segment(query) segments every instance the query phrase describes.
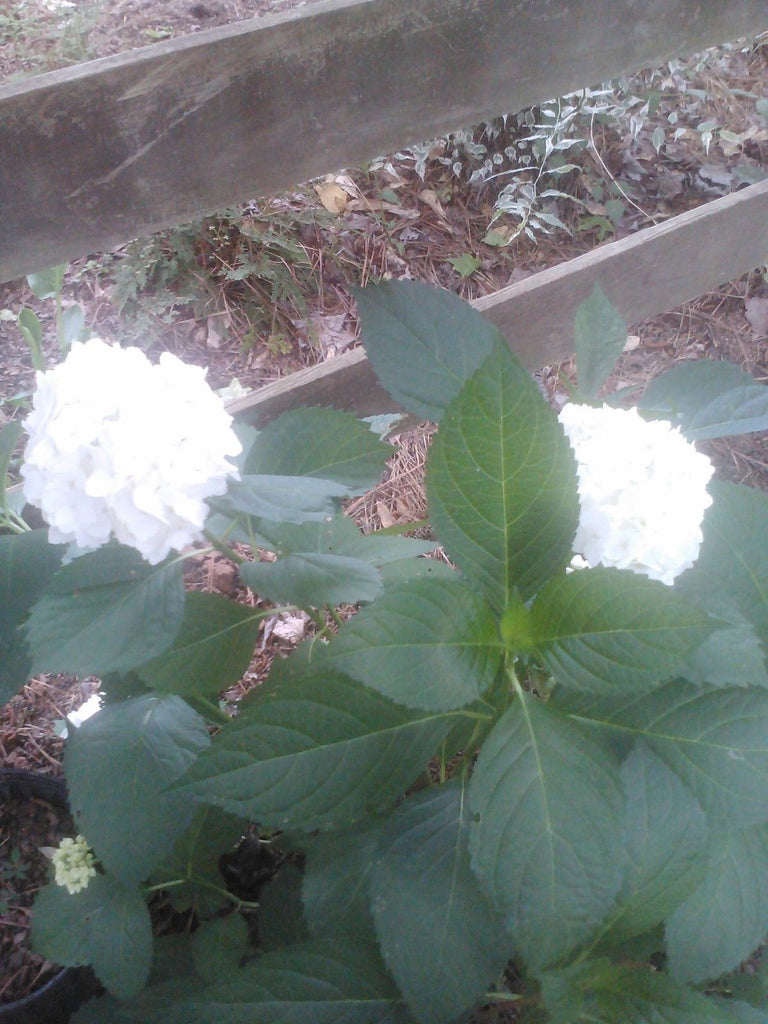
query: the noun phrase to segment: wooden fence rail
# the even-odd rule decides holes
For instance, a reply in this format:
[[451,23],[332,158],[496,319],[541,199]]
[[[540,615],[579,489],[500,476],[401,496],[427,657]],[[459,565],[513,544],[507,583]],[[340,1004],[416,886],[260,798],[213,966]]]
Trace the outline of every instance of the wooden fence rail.
[[220,28],[0,87],[0,282],[90,252],[100,252],[160,228],[363,161],[411,143],[555,96],[671,57],[768,28],[768,6],[765,0],[327,0],[286,13]]
[[[670,309],[768,261],[768,180],[625,238],[603,246],[480,299],[472,303],[500,328],[511,346],[531,369],[565,357],[573,351],[573,323],[576,310],[598,282],[629,324]],[[297,405],[329,405],[365,416],[395,410],[394,402],[380,387],[362,350],[355,349],[323,364],[299,372],[232,403],[229,410],[259,427],[280,413]]]

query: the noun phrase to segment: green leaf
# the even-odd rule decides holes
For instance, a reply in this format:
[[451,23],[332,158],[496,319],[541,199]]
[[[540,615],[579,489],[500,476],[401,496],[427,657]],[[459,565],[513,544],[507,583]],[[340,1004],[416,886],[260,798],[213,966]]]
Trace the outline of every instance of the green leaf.
[[703,851],[706,858],[706,872],[698,886],[668,919],[666,933],[670,973],[683,980],[699,982],[718,977],[747,959],[764,940],[768,932],[768,825],[761,824],[747,829],[732,829],[714,834]]
[[145,1024],[285,1024],[407,1024],[408,1019],[402,998],[384,971],[375,948],[358,942],[353,950],[336,941],[323,943],[310,942],[266,953],[242,967],[221,976],[217,983],[203,988],[192,985],[170,984],[147,989],[136,1002],[137,1016],[132,1018]]
[[128,884],[145,879],[189,825],[195,810],[193,802],[177,792],[165,792],[167,786],[180,777],[210,741],[203,719],[177,696],[149,696],[107,706],[73,731],[67,742],[65,768],[71,804],[78,826],[106,868]]
[[246,460],[245,469],[246,474],[257,474],[317,477],[341,483],[353,493],[361,493],[377,484],[384,470],[386,461],[392,454],[392,447],[379,439],[367,425],[348,413],[326,408],[299,408],[282,414],[260,431]]
[[678,426],[689,440],[696,441],[746,433],[768,429],[768,388],[758,382],[748,373],[728,362],[702,359],[682,362],[659,376],[649,384],[638,404],[638,409],[647,417],[668,419]]
[[19,418],[6,423],[0,430],[0,512],[7,507],[7,479],[8,469],[22,431],[22,423]]
[[316,938],[345,937],[349,940],[376,941],[370,902],[370,879],[382,828],[380,819],[372,819],[343,830],[337,830],[312,837],[306,848],[306,861],[302,891],[305,916],[311,933]]
[[45,270],[27,275],[27,283],[34,295],[41,300],[53,298],[60,294],[67,265],[63,264],[49,268]]
[[732,625],[717,629],[685,658],[680,674],[690,682],[720,686],[757,686],[768,688],[768,675],[763,648],[752,626],[737,613],[728,611],[727,616]]
[[590,297],[580,304],[576,312],[574,331],[579,393],[586,399],[594,399],[614,367],[623,350],[627,337],[627,329],[621,315],[606,297],[599,284],[596,284]]
[[67,351],[74,341],[80,340],[85,327],[85,314],[83,309],[79,304],[75,303],[62,311],[60,322],[60,341],[63,351]]
[[378,568],[391,562],[414,558],[435,549],[438,543],[377,533],[364,534],[348,516],[337,514],[322,521],[294,524],[261,520],[259,524],[259,532],[265,542],[264,546],[282,555],[300,552],[345,556],[362,560]]
[[239,574],[244,583],[255,592],[275,602],[296,604],[302,607],[335,606],[342,603],[354,604],[373,600],[382,590],[381,576],[375,568],[362,560],[341,555],[298,552],[279,558],[273,562],[246,562],[239,567]]
[[713,505],[706,511],[702,528],[704,537],[697,562],[676,581],[675,589],[684,598],[727,620],[731,611],[735,609],[743,619],[751,623],[763,644],[768,646],[768,546],[764,543],[768,532],[768,495],[750,488],[713,480],[708,488],[714,497]]
[[570,707],[571,713],[584,721],[600,725],[613,739],[632,738],[641,735],[656,754],[691,790],[707,816],[711,827],[723,829],[759,824],[768,819],[768,692],[761,689],[729,688],[707,688],[676,680],[639,697],[618,695],[602,699],[587,699]]
[[348,678],[318,671],[315,675],[294,678],[289,686],[265,684],[236,720],[216,737],[210,750],[197,760],[175,791],[274,827],[294,827],[306,830],[346,823],[393,802],[408,788],[439,745],[449,726],[449,718],[430,712],[410,712]]
[[486,595],[499,615],[505,610],[515,589],[528,600],[548,578],[569,564],[578,517],[575,457],[551,409],[547,406],[527,371],[509,352],[496,349],[450,405],[428,455],[426,481],[433,525],[448,555]]
[[717,623],[695,606],[680,599],[670,587],[629,571],[600,567],[584,569],[550,580],[537,595],[531,608],[531,623],[535,650],[559,682],[596,693],[621,687],[648,688],[679,673],[686,656],[705,640]]
[[31,661],[22,627],[31,608],[59,566],[64,547],[48,544],[47,530],[34,530],[18,535],[0,536],[0,703],[6,702],[24,684],[31,673]]
[[30,351],[33,368],[37,371],[44,372],[46,368],[43,349],[42,326],[38,316],[30,309],[25,307],[20,310],[17,320],[18,326],[25,342]]
[[672,909],[688,897],[703,876],[704,864],[701,854],[707,839],[707,824],[703,811],[688,789],[641,740],[622,766],[621,777],[626,796],[625,825],[625,869],[623,882],[614,907],[601,930],[600,947],[605,949],[646,933],[666,918]]
[[733,1010],[727,1001],[709,998],[662,973],[653,971],[650,967],[616,966],[611,970],[605,969],[592,980],[582,1020],[596,1024],[734,1024],[745,1019],[736,1004]]
[[152,959],[153,940],[151,922],[143,894],[138,890],[109,875],[99,874],[91,879],[86,889],[72,895],[63,887],[52,884],[41,890],[35,901],[32,919],[32,943],[35,949],[53,961],[68,966],[89,963],[109,993],[121,999],[133,998],[142,990],[148,976]]
[[203,922],[191,938],[191,946],[196,972],[205,982],[214,983],[218,981],[220,976],[238,968],[243,957],[253,951],[248,948],[248,926],[241,915],[234,913]]
[[322,520],[336,510],[333,500],[347,496],[350,489],[338,482],[311,477],[266,475],[248,475],[235,482],[230,482],[226,496],[210,499],[210,506],[227,514],[244,513],[251,516],[294,523]]
[[406,706],[438,711],[460,708],[480,696],[493,682],[501,661],[496,621],[487,603],[457,579],[422,579],[392,587],[371,605],[361,610],[339,630],[338,634],[318,655],[318,664],[327,665],[360,681],[388,697]]
[[405,800],[390,817],[371,880],[371,897],[375,923],[384,958],[415,1019],[422,1024],[436,1024],[455,1019],[460,1012],[470,1007],[502,970],[511,953],[500,918],[483,895],[471,870],[468,848],[469,817],[464,786],[459,780],[423,791]]
[[333,555],[358,560],[379,571],[379,579],[388,584],[416,577],[436,575],[445,569],[444,575],[455,573],[442,563],[417,557],[435,549],[437,542],[385,535],[379,533],[363,534],[351,519],[341,514],[325,517],[323,521],[297,524],[258,520],[258,532],[261,538],[259,546],[273,550],[280,555],[299,554],[304,558],[308,553],[328,556]]
[[149,687],[161,692],[185,695],[214,695],[241,679],[247,669],[253,654],[264,613],[213,594],[191,592],[187,594],[181,627],[172,646],[162,654],[139,667],[138,674]]
[[247,825],[244,821],[210,806],[202,806],[197,808],[189,826],[177,840],[169,854],[152,870],[151,883],[156,884],[187,879],[189,884],[175,886],[169,892],[175,907],[187,908],[193,904],[202,915],[220,910],[223,895],[214,888],[222,889],[223,880],[219,865],[220,857],[237,846]]
[[175,558],[151,567],[134,549],[117,545],[107,545],[94,552],[77,558],[62,568],[53,578],[30,616],[27,627],[27,638],[33,657],[33,672],[68,672],[79,675],[125,672],[161,653],[171,645],[180,628],[184,610],[184,593],[181,564]]
[[515,946],[531,967],[550,966],[588,938],[607,913],[621,885],[623,868],[623,801],[618,778],[618,761],[606,742],[532,697],[521,693],[492,731],[481,750],[470,785],[470,809],[478,816],[471,833],[472,865],[495,904],[508,915],[507,926]]
[[262,949],[268,951],[307,941],[310,937],[303,911],[302,900],[302,870],[294,863],[288,862],[280,866],[277,872],[262,888],[259,894],[258,929],[258,938]]
[[482,264],[481,259],[469,253],[463,253],[457,257],[449,257],[448,261],[453,267],[456,272],[464,279],[471,277]]
[[454,294],[413,281],[387,281],[352,290],[360,314],[362,341],[374,372],[385,389],[405,409],[424,419],[439,422],[446,407],[459,392],[466,381],[495,346],[507,346],[496,327]]
[[583,1016],[583,1011],[586,993],[603,971],[611,969],[609,961],[603,959],[580,962],[559,970],[546,971],[537,976],[541,987],[541,997],[547,1012],[547,1021],[551,1024],[577,1024],[589,1021],[588,1017]]

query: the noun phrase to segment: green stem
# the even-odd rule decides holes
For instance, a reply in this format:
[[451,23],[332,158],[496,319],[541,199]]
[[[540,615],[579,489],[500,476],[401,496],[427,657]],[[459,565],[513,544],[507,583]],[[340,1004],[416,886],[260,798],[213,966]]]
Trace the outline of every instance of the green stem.
[[185,699],[191,708],[199,713],[204,717],[216,724],[225,725],[231,724],[232,718],[223,711],[218,706],[208,699],[200,695],[188,695]]
[[334,607],[326,606],[328,613],[336,625],[339,629],[345,624]]
[[239,555],[211,534],[208,530],[204,530],[203,534],[213,548],[225,556],[225,557],[239,565],[244,564],[247,560],[243,557]]
[[29,531],[30,527],[21,517],[8,508],[0,509],[0,525],[11,532],[17,534],[21,534]]
[[239,909],[258,909],[260,903],[240,899],[227,890],[201,879],[179,878],[174,880],[158,883],[144,888],[143,893],[147,895],[188,884],[210,890],[232,903]]

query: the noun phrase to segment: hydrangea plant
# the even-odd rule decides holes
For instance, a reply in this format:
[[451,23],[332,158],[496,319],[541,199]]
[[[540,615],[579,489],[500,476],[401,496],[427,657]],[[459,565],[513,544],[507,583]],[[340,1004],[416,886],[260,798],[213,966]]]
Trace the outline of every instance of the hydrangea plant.
[[[5,698],[35,672],[60,671],[101,677],[105,706],[70,732],[64,762],[74,820],[95,874],[74,894],[53,880],[34,905],[33,936],[38,949],[63,964],[91,963],[107,991],[74,1019],[161,1024],[450,1022],[469,1019],[479,1002],[527,1021],[692,1024],[758,1024],[768,1009],[760,970],[750,984],[734,973],[768,933],[768,678],[764,655],[768,634],[768,497],[748,488],[709,480],[711,468],[690,442],[768,426],[766,390],[738,368],[706,362],[679,366],[649,386],[636,414],[597,407],[597,395],[625,340],[613,309],[597,291],[581,311],[575,334],[581,392],[560,421],[494,327],[455,296],[411,282],[386,282],[357,292],[365,346],[379,380],[403,409],[439,424],[425,471],[431,526],[452,565],[423,557],[432,543],[383,533],[363,536],[341,510],[341,501],[376,484],[390,449],[361,421],[335,410],[298,409],[257,432],[238,426],[241,454],[206,396],[187,451],[183,427],[165,420],[181,370],[146,410],[134,449],[120,433],[124,393],[94,414],[96,432],[80,430],[99,385],[85,375],[84,407],[55,443],[73,459],[47,458],[44,422],[59,423],[55,378],[40,383],[50,393],[31,414],[26,481],[41,496],[59,473],[72,474],[65,507],[89,509],[88,553],[76,550],[78,516],[56,523],[58,497],[45,509],[53,528],[0,537],[0,685]],[[322,628],[273,668],[231,717],[220,712],[217,695],[246,671],[266,611],[183,587],[185,546],[202,533],[236,561],[241,582],[286,609],[308,609]],[[250,894],[230,878],[256,822],[256,854],[271,849],[270,869]],[[188,913],[183,934],[153,936],[152,900],[160,892]],[[271,562],[242,557],[232,541],[275,553]],[[341,603],[360,606],[346,622],[333,617]],[[162,541],[132,523],[153,520]],[[177,451],[182,471],[176,476],[166,445]],[[66,382],[64,410],[78,407]],[[145,471],[161,496],[145,492]]]

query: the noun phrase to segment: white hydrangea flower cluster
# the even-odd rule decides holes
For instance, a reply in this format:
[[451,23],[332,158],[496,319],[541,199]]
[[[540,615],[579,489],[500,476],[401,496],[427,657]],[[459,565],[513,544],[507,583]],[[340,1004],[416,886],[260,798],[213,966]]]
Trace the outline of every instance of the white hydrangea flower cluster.
[[95,858],[83,836],[79,834],[74,838],[63,838],[58,847],[51,853],[51,858],[55,871],[55,884],[66,887],[71,896],[87,887],[91,878],[96,876]]
[[580,518],[574,545],[575,554],[582,556],[588,566],[603,565],[632,570],[669,585],[686,569],[695,563],[702,540],[701,524],[705,510],[713,501],[706,489],[714,471],[711,462],[666,421],[645,421],[635,409],[595,408],[569,402],[558,416],[577,459],[580,505]]
[[168,352],[154,366],[140,349],[113,347],[95,337],[86,342],[73,344],[66,360],[46,373],[38,373],[33,408],[24,425],[29,435],[22,471],[25,499],[40,509],[49,525],[51,543],[75,543],[86,550],[100,547],[113,536],[122,543],[136,548],[151,565],[162,561],[171,550],[182,550],[200,537],[208,511],[204,499],[225,493],[228,477],[238,474],[227,458],[242,450],[222,401],[205,382],[205,369],[185,364]]

